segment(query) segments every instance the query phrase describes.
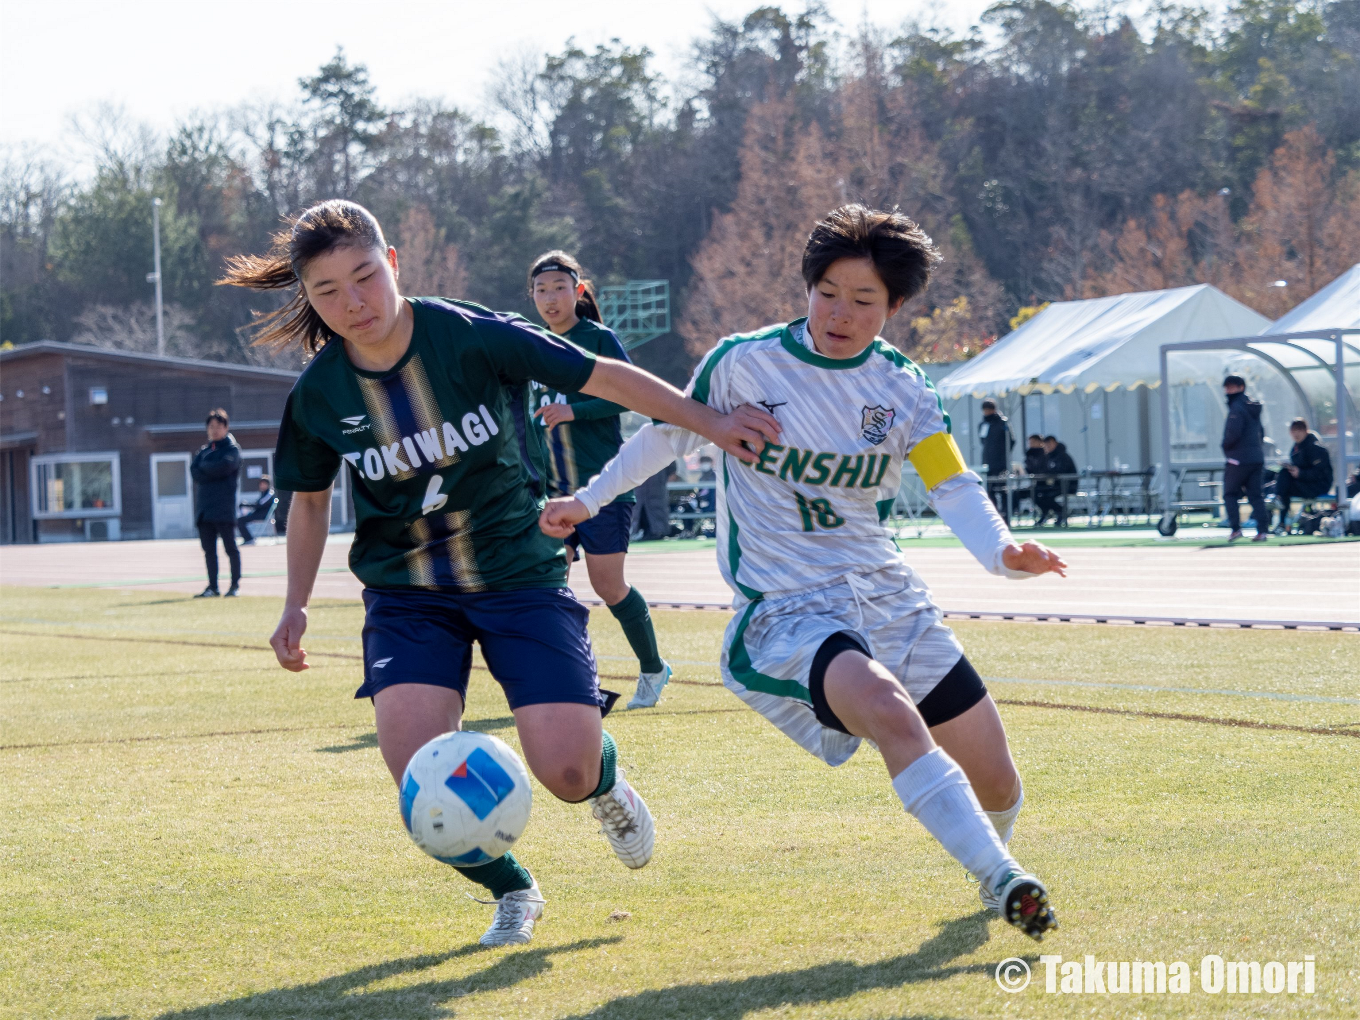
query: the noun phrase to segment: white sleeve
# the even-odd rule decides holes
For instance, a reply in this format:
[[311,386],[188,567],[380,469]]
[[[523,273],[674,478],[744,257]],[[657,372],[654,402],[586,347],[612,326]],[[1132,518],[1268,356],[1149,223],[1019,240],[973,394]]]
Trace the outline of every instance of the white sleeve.
[[1003,564],[1003,553],[1014,542],[1010,531],[985,492],[981,479],[973,471],[966,471],[945,480],[928,493],[937,514],[983,567],[993,574],[1014,579],[1027,579],[1040,576],[1029,572],[1011,570]]
[[675,460],[709,443],[708,439],[676,426],[649,423],[639,430],[586,486],[578,490],[574,495],[589,511],[592,517],[621,494],[636,487]]

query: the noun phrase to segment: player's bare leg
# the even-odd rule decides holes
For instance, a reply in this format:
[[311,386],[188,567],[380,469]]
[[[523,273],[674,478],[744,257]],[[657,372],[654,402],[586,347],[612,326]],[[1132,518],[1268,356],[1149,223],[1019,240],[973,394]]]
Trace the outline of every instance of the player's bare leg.
[[886,667],[858,651],[846,650],[837,655],[826,668],[824,690],[828,706],[852,734],[873,740],[883,756],[894,786],[904,805],[956,859],[996,895],[1001,915],[1010,923],[1037,940],[1056,924],[1045,887],[1036,877],[1025,872],[1007,850],[981,806],[962,768],[935,742],[909,695]]
[[556,703],[523,706],[513,711],[526,762],[537,778],[558,798],[569,802],[589,801],[593,814],[616,855],[628,868],[641,868],[650,861],[655,837],[654,821],[644,801],[627,782],[622,769],[616,767],[617,751],[612,738],[603,731],[599,708],[589,705]]

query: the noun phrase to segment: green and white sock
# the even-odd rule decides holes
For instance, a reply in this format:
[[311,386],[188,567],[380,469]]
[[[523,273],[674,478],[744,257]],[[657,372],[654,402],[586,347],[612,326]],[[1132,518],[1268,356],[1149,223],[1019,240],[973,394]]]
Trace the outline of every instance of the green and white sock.
[[523,868],[511,853],[507,852],[503,856],[485,864],[468,867],[455,865],[455,870],[469,879],[486,887],[494,899],[499,900],[507,893],[532,888],[533,879],[527,870]]
[[659,654],[654,628],[645,599],[635,587],[630,587],[628,595],[621,601],[608,607],[610,611],[619,622],[632,649],[639,659],[640,671],[644,673],[658,673],[665,667]]

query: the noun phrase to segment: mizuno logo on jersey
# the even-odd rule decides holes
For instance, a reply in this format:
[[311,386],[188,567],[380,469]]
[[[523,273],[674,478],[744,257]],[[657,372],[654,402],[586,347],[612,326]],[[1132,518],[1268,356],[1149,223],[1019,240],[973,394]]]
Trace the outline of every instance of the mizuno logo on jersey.
[[770,402],[763,400],[758,400],[757,403],[769,413],[773,416],[777,408],[784,406],[788,403],[787,401],[779,402]]
[[758,472],[807,485],[825,485],[830,487],[871,489],[881,484],[891,460],[888,454],[865,454],[845,455],[832,452],[816,452],[766,442],[753,466]]
[[[479,405],[479,412],[468,412],[461,420],[461,431],[450,422],[444,421],[440,428],[429,428],[392,443],[369,448],[361,453],[355,452],[342,454],[356,473],[367,480],[376,481],[388,476],[400,477],[427,465],[433,465],[443,460],[457,461],[459,453],[484,443],[500,432],[492,415],[484,405]],[[431,500],[427,491],[427,503]],[[436,508],[428,505],[427,510]]]
[[882,444],[887,438],[889,432],[893,427],[895,416],[895,409],[881,406],[862,406],[861,435],[876,446]]

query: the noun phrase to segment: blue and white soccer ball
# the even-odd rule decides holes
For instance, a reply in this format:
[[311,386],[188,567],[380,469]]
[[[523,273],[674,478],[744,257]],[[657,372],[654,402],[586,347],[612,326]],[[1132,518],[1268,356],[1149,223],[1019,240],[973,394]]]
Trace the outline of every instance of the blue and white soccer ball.
[[488,734],[466,731],[445,733],[424,745],[413,757],[405,770],[400,790],[401,816],[413,840],[423,851],[441,862],[458,866],[476,866],[496,859],[507,853],[522,834],[529,820],[532,797],[528,772],[518,755],[505,742]]

